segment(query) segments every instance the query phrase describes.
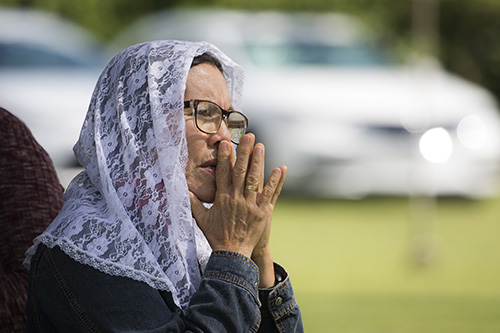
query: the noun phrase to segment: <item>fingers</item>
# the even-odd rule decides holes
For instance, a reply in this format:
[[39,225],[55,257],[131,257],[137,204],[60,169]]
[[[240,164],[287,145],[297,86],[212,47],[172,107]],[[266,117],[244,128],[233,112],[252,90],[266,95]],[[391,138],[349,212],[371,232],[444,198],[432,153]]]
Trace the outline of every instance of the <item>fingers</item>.
[[255,137],[252,133],[243,136],[237,151],[236,162],[231,143],[227,141],[221,141],[218,148],[216,174],[217,191],[213,205],[210,209],[206,208],[196,196],[190,192],[191,207],[193,215],[213,249],[224,249],[239,252],[247,256],[251,256],[256,248],[258,252],[268,247],[273,208],[279,196],[285,180],[286,172],[286,167],[275,168],[266,184],[264,180],[265,146],[260,143],[254,145]]
[[245,197],[252,198],[256,198],[258,193],[261,193],[263,187],[264,177],[264,158],[265,150],[263,144],[257,144],[253,150],[251,161],[245,182]]
[[259,193],[263,193],[262,192],[264,186],[265,174],[265,161],[263,158],[262,162],[261,173],[260,178],[261,180],[259,184]]
[[229,193],[231,188],[231,171],[233,163],[233,157],[232,144],[227,141],[223,141],[219,143],[218,153],[218,157],[216,171],[216,181],[218,190],[225,193]]
[[[252,133],[244,135],[241,139],[238,147],[237,154],[237,158],[233,170],[233,185],[236,191],[240,191],[240,193],[244,193],[244,189],[246,181],[247,171],[252,153],[255,137]],[[259,184],[251,184],[256,186]]]
[[274,206],[280,194],[286,178],[287,168],[286,166],[282,166],[278,169],[281,171],[281,176],[277,187],[275,191],[271,200],[271,204]]
[[279,168],[275,168],[271,174],[267,183],[263,189],[262,193],[259,199],[259,205],[270,204],[274,206],[281,192],[283,185],[285,181],[287,168],[285,165]]
[[[224,141],[220,143],[217,168],[216,172],[217,182],[217,189],[226,193],[240,193],[250,199],[259,197],[259,205],[268,203],[275,204],[281,192],[285,180],[287,168],[283,166],[274,170],[267,184],[264,183],[265,151],[264,145],[259,143],[254,146],[255,136],[251,133],[243,135],[238,148],[236,161],[232,168],[232,151],[229,146],[229,143]],[[232,170],[232,178],[229,176]]]

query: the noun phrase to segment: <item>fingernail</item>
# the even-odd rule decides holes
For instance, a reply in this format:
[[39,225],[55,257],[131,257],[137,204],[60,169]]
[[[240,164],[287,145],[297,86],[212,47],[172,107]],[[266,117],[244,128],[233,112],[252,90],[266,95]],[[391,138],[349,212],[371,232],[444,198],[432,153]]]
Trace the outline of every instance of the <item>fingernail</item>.
[[278,168],[277,168],[273,170],[272,174],[278,176],[281,174],[281,170]]
[[242,144],[246,144],[250,143],[250,137],[248,135],[244,135],[241,139],[240,143]]
[[257,156],[261,156],[263,153],[263,148],[261,146],[257,146],[255,149],[255,153]]
[[220,143],[220,147],[219,148],[223,151],[221,152],[225,152],[227,153],[229,149],[229,143],[227,141],[223,141]]

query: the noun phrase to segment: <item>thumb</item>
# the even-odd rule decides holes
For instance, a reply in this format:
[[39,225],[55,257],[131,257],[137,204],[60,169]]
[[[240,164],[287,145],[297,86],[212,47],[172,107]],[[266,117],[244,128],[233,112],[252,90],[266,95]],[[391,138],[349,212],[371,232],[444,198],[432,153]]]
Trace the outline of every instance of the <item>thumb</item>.
[[200,227],[201,229],[202,220],[203,222],[203,217],[208,210],[197,197],[194,193],[190,191],[189,193],[190,197],[192,214]]

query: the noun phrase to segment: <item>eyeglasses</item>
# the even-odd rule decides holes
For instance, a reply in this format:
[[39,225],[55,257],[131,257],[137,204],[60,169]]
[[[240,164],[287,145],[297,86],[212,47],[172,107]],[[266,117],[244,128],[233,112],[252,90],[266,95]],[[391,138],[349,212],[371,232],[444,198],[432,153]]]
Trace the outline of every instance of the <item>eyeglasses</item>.
[[248,127],[248,118],[240,112],[232,110],[225,110],[213,102],[202,100],[192,100],[184,102],[184,108],[193,108],[193,116],[196,127],[201,131],[208,134],[215,134],[220,128],[222,121],[225,122],[231,137],[231,141],[235,144],[239,144],[240,139],[245,133]]

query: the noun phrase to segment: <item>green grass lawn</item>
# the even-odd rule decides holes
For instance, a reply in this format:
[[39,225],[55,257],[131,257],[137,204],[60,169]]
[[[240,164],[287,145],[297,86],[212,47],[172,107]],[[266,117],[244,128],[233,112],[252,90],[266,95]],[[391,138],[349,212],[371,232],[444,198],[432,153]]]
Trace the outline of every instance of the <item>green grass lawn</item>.
[[392,198],[372,198],[359,201],[324,200],[281,198],[275,210],[272,234],[272,249],[275,260],[283,264],[290,273],[307,332],[385,332],[443,332],[466,333],[489,332],[500,333],[500,199],[473,201],[457,199],[441,199],[436,202],[424,199]]

